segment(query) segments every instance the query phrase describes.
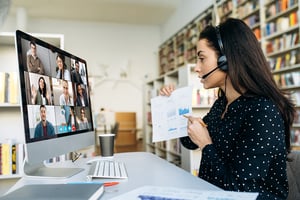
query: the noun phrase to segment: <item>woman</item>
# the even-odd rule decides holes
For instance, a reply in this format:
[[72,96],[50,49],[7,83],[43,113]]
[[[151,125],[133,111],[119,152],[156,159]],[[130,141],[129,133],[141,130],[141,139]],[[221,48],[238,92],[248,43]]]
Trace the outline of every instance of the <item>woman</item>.
[[47,86],[44,77],[40,77],[38,80],[38,91],[32,84],[32,104],[43,105],[48,105],[52,102],[50,100],[50,96],[47,90]]
[[72,106],[68,107],[70,108],[69,111],[69,116],[67,122],[68,130],[74,131],[78,130],[79,126],[78,128],[78,123],[76,114],[74,110],[74,107]]
[[63,93],[60,96],[60,105],[74,106],[73,98],[72,97],[69,92],[69,86],[68,81],[64,80],[62,82],[63,89]]
[[63,55],[59,54],[57,54],[56,61],[57,66],[56,69],[56,78],[71,81],[69,69],[68,71],[67,66],[65,63],[65,57]]
[[[202,149],[202,157],[198,175],[209,182],[226,190],[253,192],[259,192],[258,199],[285,199],[288,194],[288,184],[286,170],[286,158],[290,148],[290,127],[293,121],[294,108],[292,104],[277,87],[274,81],[268,64],[257,40],[251,29],[243,21],[236,19],[228,19],[217,27],[209,26],[201,32],[197,46],[197,65],[195,69],[201,79],[204,88],[219,88],[219,94],[217,99],[207,115],[202,119],[189,116],[188,125],[188,136],[180,139],[182,144],[189,149]],[[174,88],[173,86],[166,86],[159,91],[163,95],[170,95]],[[207,127],[200,124],[207,123]]]
[[79,129],[81,130],[85,129],[89,129],[89,123],[87,118],[85,114],[87,113],[85,113],[85,109],[86,108],[82,107],[80,109],[80,117],[78,119]]
[[85,90],[82,86],[81,84],[77,84],[76,88],[77,87],[76,105],[79,106],[88,106],[88,101],[87,96]]

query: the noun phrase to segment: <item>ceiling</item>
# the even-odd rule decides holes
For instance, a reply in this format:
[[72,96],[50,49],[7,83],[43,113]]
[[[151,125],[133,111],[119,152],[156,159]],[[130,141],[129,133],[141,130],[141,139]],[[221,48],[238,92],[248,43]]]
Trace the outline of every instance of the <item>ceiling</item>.
[[166,22],[169,17],[173,14],[180,5],[182,0],[11,0],[11,4],[9,12],[9,15],[15,16],[19,8],[25,9],[28,18],[44,18],[57,19],[70,20],[91,21],[98,22],[121,23],[132,24],[155,25],[160,25]]

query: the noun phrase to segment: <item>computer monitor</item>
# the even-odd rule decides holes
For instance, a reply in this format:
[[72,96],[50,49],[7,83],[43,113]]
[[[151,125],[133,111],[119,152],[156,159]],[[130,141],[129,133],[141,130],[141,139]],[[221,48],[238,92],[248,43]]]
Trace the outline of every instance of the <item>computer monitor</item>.
[[54,157],[72,152],[95,144],[95,139],[92,115],[92,110],[89,87],[87,64],[85,60],[78,57],[44,41],[17,29],[16,34],[16,47],[18,60],[19,70],[22,112],[24,128],[26,156],[24,170],[25,174],[31,176],[64,177],[69,177],[81,171],[83,169],[71,168],[51,168],[46,166],[44,161]]

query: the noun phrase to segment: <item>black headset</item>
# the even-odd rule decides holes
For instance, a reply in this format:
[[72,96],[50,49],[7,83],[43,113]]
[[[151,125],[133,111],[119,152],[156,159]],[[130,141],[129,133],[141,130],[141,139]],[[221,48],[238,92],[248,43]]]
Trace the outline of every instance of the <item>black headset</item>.
[[227,70],[228,72],[228,66],[227,59],[224,52],[224,49],[220,33],[219,26],[216,26],[215,29],[218,42],[218,43],[221,53],[220,57],[218,59],[217,64],[219,69],[226,72]]

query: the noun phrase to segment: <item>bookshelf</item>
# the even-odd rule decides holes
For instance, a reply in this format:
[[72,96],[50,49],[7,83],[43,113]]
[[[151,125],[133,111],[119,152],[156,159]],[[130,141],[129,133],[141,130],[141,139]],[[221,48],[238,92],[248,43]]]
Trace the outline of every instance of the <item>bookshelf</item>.
[[196,46],[198,39],[199,33],[204,27],[213,22],[213,6],[212,6],[198,16],[189,23],[170,38],[159,47],[159,75],[162,75],[170,71],[175,70],[181,67],[190,63],[196,63]]
[[175,37],[176,53],[176,67],[180,67],[180,66],[184,65],[185,59],[185,52],[186,48],[185,41],[185,37],[187,30],[185,27],[184,29],[179,32]]
[[225,21],[227,18],[231,17],[235,17],[235,10],[234,1],[230,0],[216,0],[214,4],[215,7],[216,5],[217,14],[219,17],[221,22]]
[[[15,47],[15,33],[11,32],[0,32],[0,57],[1,61],[0,72],[0,119],[2,123],[0,127],[0,144],[9,144],[10,146],[13,144],[23,145],[25,141],[24,134],[19,134],[24,131],[22,126],[23,122],[21,115],[20,98],[20,94],[18,82],[18,68],[16,52]],[[64,36],[60,34],[45,34],[39,33],[37,34],[33,33],[33,35],[56,46],[63,48],[64,44]],[[0,179],[5,179],[16,178],[21,177],[23,173],[23,169],[22,164],[19,164],[15,174],[11,172],[4,174],[0,173]],[[12,160],[12,154],[9,154],[7,160]],[[19,156],[22,161],[25,158],[17,154],[17,158]],[[13,83],[9,82],[13,80]],[[2,88],[1,86],[7,86]],[[1,166],[2,169],[3,162]]]
[[242,0],[244,1],[238,1],[233,5],[235,5],[236,15],[237,16],[241,19],[252,29],[258,40],[261,40],[261,20],[263,20],[260,15],[260,0],[248,1]]
[[161,47],[159,51],[159,58],[160,68],[159,73],[162,74],[167,73],[165,72],[172,70],[170,69],[175,69],[175,44],[173,39],[171,39],[161,46]]
[[262,6],[263,10],[261,14],[263,16],[265,24],[262,31],[264,33],[262,39],[262,47],[267,58],[270,64],[270,67],[274,75],[274,78],[278,86],[283,90],[290,93],[290,97],[294,102],[296,110],[296,115],[291,132],[291,140],[292,148],[296,150],[300,150],[300,59],[299,55],[300,51],[299,34],[299,30],[300,30],[298,14],[299,10],[299,2],[296,0],[286,0],[278,1],[270,0],[268,1],[264,1]]
[[145,119],[145,129],[146,133],[144,138],[145,138],[146,151],[154,153],[160,157],[165,159],[174,164],[180,166],[181,164],[181,147],[178,139],[153,143],[152,140],[152,131],[151,112],[151,108],[150,99],[154,97],[159,95],[159,90],[165,85],[172,84],[177,87],[181,84],[179,81],[182,74],[176,69],[171,71],[170,71],[165,74],[158,77],[157,78],[146,83],[145,87],[146,95],[145,100],[146,98],[146,105],[145,112],[147,116]]
[[215,94],[202,89],[197,75],[193,71],[195,65],[189,63],[196,63],[196,47],[199,35],[198,35],[208,24],[212,24],[213,20],[213,6],[211,6],[170,38],[159,47],[159,77],[145,83],[145,105],[144,109],[145,117],[144,130],[145,148],[147,152],[151,152],[188,171],[196,175],[198,170],[201,156],[201,152],[198,150],[191,151],[184,148],[180,143],[179,139],[173,139],[168,141],[152,143],[152,136],[151,109],[150,99],[159,95],[159,91],[163,86],[171,84],[178,88],[184,86],[193,85],[193,112],[198,116],[203,116],[209,109],[214,98],[210,96]]
[[[295,104],[296,111],[296,115],[291,132],[291,141],[293,150],[300,150],[300,55],[299,33],[300,29],[299,22],[299,0],[215,0],[207,10],[201,13],[194,19],[176,33],[159,47],[159,52],[171,52],[172,57],[171,61],[167,59],[161,62],[164,57],[159,54],[159,68],[160,73],[158,78],[152,81],[146,82],[146,92],[147,90],[145,105],[146,110],[145,119],[145,128],[146,150],[167,158],[168,152],[166,149],[169,144],[155,144],[151,143],[151,127],[150,98],[158,95],[159,88],[166,83],[164,77],[169,75],[169,73],[178,73],[178,79],[184,78],[181,74],[185,74],[184,81],[179,81],[177,85],[185,85],[192,84],[193,74],[191,70],[186,70],[194,68],[188,63],[196,63],[196,44],[198,40],[198,35],[207,24],[217,24],[231,17],[241,18],[253,31],[261,45],[267,59],[275,79],[278,85],[281,89],[290,93],[290,97]],[[180,166],[194,174],[199,167],[201,156],[201,152],[197,151],[191,151],[184,148],[180,148],[180,152],[176,157],[181,162]],[[209,109],[211,100],[207,97],[214,93],[205,92],[196,87],[193,91],[193,112],[200,116],[204,116]],[[204,103],[202,98],[197,98],[198,94],[208,102]],[[167,44],[173,44],[168,46]]]
[[203,117],[211,106],[216,98],[214,90],[207,90],[203,89],[196,72],[194,72],[195,64],[187,64],[158,77],[156,79],[149,81],[145,84],[145,92],[146,90],[145,98],[146,104],[145,111],[146,115],[145,122],[145,143],[147,152],[151,152],[170,162],[187,170],[196,175],[198,170],[201,156],[201,152],[198,150],[191,151],[184,148],[180,143],[179,139],[173,139],[171,140],[153,143],[152,140],[151,107],[150,99],[154,97],[159,95],[159,91],[163,86],[173,84],[177,88],[188,86],[193,86],[193,96],[192,111],[195,116]]
[[17,143],[11,140],[7,140],[0,143],[0,179],[5,179],[18,178],[22,176],[24,172],[23,173],[24,149],[24,145],[21,143]]

